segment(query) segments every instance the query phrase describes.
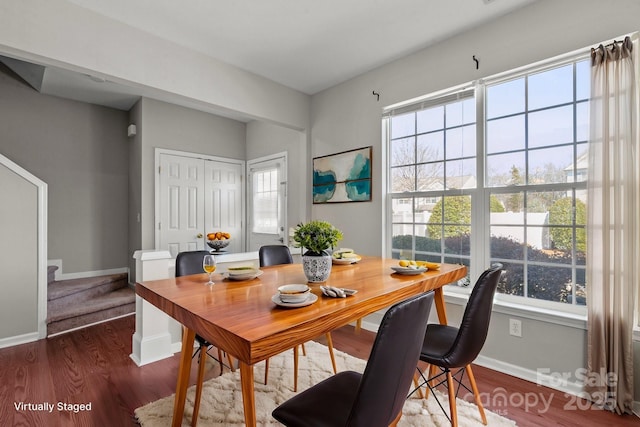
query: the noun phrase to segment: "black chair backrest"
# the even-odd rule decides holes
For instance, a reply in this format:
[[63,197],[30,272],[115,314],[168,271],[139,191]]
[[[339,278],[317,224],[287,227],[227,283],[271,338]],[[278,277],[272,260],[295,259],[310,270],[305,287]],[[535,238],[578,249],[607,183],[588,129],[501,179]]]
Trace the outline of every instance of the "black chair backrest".
[[488,332],[494,297],[503,268],[502,264],[496,263],[490,268],[484,271],[476,282],[469,299],[456,338],[452,347],[444,359],[447,365],[451,367],[463,367],[475,360],[484,345]]
[[347,423],[351,427],[388,426],[402,409],[418,362],[429,314],[433,301],[433,292],[428,292],[396,304],[387,311],[381,323],[360,383],[359,389]]
[[283,245],[266,245],[259,248],[259,262],[261,267],[285,264],[292,264],[293,260],[292,256],[288,247]]
[[204,273],[202,265],[203,259],[205,255],[209,254],[209,252],[205,250],[200,251],[188,251],[177,253],[175,265],[175,276],[177,277],[194,274]]

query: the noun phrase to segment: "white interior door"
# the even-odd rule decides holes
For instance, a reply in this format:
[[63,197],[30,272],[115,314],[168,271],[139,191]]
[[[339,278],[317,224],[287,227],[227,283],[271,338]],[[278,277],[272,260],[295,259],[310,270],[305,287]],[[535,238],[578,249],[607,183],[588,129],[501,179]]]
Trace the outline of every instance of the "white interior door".
[[276,155],[247,162],[248,172],[248,199],[249,210],[248,214],[249,230],[249,250],[257,251],[261,245],[287,244],[288,237],[286,228],[287,220],[286,216],[287,196],[287,157],[285,152]]
[[244,244],[243,219],[242,203],[243,169],[241,164],[206,160],[204,164],[205,172],[205,218],[204,227],[205,233],[223,231],[231,234],[231,242],[225,250],[232,252],[242,252]]
[[159,249],[168,249],[174,258],[181,251],[201,250],[204,246],[204,190],[205,186],[204,163],[201,159],[165,154],[160,154],[159,185],[159,221],[158,225],[159,235]]

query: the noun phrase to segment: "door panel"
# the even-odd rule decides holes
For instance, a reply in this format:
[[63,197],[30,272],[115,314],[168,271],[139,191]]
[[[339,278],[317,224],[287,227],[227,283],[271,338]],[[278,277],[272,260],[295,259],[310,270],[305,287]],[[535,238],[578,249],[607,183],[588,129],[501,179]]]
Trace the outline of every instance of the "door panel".
[[202,234],[204,227],[204,218],[202,213],[204,209],[204,166],[202,160],[198,159],[162,154],[160,158],[160,249],[168,249],[174,257],[181,251],[202,249],[204,240]]
[[238,164],[226,163],[218,161],[205,161],[204,165],[206,178],[205,187],[205,234],[210,232],[223,231],[231,234],[231,243],[225,249],[230,252],[241,252],[243,248],[244,237],[242,215],[242,166]]

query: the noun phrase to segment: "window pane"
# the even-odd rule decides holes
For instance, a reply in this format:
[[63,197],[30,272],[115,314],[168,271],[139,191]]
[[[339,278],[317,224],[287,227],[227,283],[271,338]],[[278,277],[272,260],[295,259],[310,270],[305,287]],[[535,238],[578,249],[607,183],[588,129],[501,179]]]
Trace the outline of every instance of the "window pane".
[[429,163],[415,166],[418,174],[417,186],[418,185],[417,191],[433,191],[442,190],[444,187],[444,179],[442,178],[443,162],[437,162],[435,163]]
[[525,147],[525,121],[523,115],[489,121],[487,122],[486,133],[486,150],[488,154],[524,149]]
[[417,150],[418,162],[423,162],[440,160],[444,160],[444,132],[440,131],[417,136]]
[[406,165],[415,163],[415,137],[407,137],[402,139],[392,140],[391,143],[391,165],[394,166]]
[[557,302],[568,303],[567,295],[571,293],[572,285],[572,272],[571,268],[563,267],[554,267],[535,265],[530,265],[527,270],[527,297]]
[[[524,184],[525,156],[525,152],[518,152],[508,154],[487,156],[486,162],[487,178],[487,185],[491,187],[511,185]],[[514,171],[517,171],[517,175],[522,178],[521,182],[514,181]]]
[[554,148],[529,151],[529,176],[527,182],[531,184],[560,183],[573,181],[573,146],[563,146]]
[[577,104],[576,105],[576,139],[578,142],[587,141],[589,138],[589,102],[582,102]]
[[569,143],[573,142],[573,106],[566,106],[564,107],[554,108],[529,114],[528,137],[528,144],[530,148]]
[[573,63],[565,66],[546,71],[529,76],[528,83],[528,94],[529,110],[532,110],[571,102],[573,98]]
[[457,126],[474,123],[476,118],[475,107],[475,99],[471,98],[463,101],[453,103],[446,106],[446,126],[449,127]]
[[467,126],[446,130],[446,155],[447,159],[466,157],[475,157],[476,153],[476,130],[475,125],[467,125]]
[[502,263],[504,272],[501,277],[497,288],[498,292],[509,295],[524,296],[524,270],[523,265],[514,263]]
[[394,139],[414,134],[415,132],[415,113],[412,112],[407,114],[396,116],[391,117],[391,138]]
[[444,128],[444,106],[439,106],[417,112],[417,133],[424,133],[436,130],[440,130]]
[[446,162],[446,188],[449,189],[476,188],[476,163],[475,159],[466,159],[464,160],[452,161]]
[[522,112],[525,110],[525,91],[524,78],[520,78],[515,80],[510,81],[487,87],[486,93],[487,117],[489,119]]
[[590,60],[584,60],[576,63],[576,100],[585,100],[590,98]]
[[391,169],[391,181],[390,183],[392,192],[398,192],[415,191],[415,166],[408,166],[406,167],[395,167]]
[[271,169],[260,171],[253,173],[253,232],[258,233],[278,234],[278,220],[279,216],[278,207],[278,186],[279,182],[277,169]]

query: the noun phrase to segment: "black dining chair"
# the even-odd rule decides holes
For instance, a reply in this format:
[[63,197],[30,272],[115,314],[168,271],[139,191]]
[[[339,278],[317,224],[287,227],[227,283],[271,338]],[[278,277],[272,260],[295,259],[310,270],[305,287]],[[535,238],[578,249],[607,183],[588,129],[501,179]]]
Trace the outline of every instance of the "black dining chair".
[[[487,337],[495,292],[503,269],[502,264],[496,263],[480,275],[472,291],[464,312],[460,326],[456,327],[438,324],[429,324],[427,327],[420,356],[420,360],[429,365],[429,372],[427,376],[418,368],[422,382],[419,386],[417,375],[414,379],[416,383],[416,389],[412,392],[419,391],[422,386],[427,385],[425,398],[428,397],[428,392],[441,384],[446,384],[449,400],[449,420],[454,427],[458,425],[457,420],[456,398],[461,386],[471,393],[473,393],[483,424],[487,424],[486,418],[471,365],[481,351]],[[461,382],[466,371],[471,389]],[[443,405],[438,401],[439,405],[446,414]],[[455,388],[454,381],[459,385]]]
[[[259,262],[261,267],[287,264],[291,264],[294,262],[290,251],[288,247],[284,245],[264,245],[259,248]],[[327,344],[334,373],[334,375],[337,371],[337,367],[334,355],[331,333],[326,333]],[[293,348],[294,354],[294,391],[297,391],[298,373],[298,357],[299,355],[298,346]],[[266,359],[265,364],[265,371],[264,384],[266,385],[268,381],[269,363],[269,359]],[[305,355],[304,344],[303,343],[301,346]]]
[[408,299],[392,306],[384,315],[363,373],[348,371],[338,373],[304,391],[281,404],[272,412],[272,416],[287,427],[380,427],[395,426],[401,418],[402,410],[419,356],[430,310],[433,302],[433,290]]
[[[223,365],[222,351],[218,348],[217,350],[218,354],[217,358],[210,354],[209,349],[214,345],[196,333],[195,339],[198,344],[198,348],[192,357],[198,356],[198,369],[196,385],[196,392],[192,422],[192,426],[196,426],[198,416],[203,384],[205,367],[206,355],[210,356],[220,364],[220,374],[222,374],[224,363]],[[204,273],[202,265],[204,256],[211,252],[203,250],[201,251],[188,251],[177,253],[175,265],[175,276],[177,277],[194,274]],[[235,368],[231,356],[227,353],[227,357],[230,369],[235,372]]]

